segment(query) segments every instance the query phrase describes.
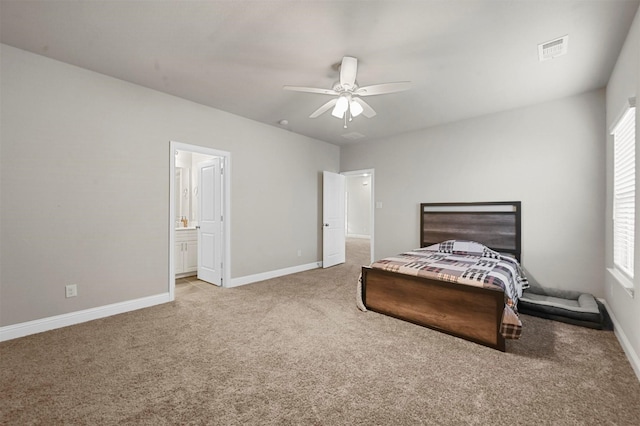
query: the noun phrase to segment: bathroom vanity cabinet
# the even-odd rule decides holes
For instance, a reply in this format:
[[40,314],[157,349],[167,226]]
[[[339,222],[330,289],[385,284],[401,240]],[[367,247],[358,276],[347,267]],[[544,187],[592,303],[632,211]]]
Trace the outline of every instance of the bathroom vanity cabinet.
[[197,272],[197,259],[198,255],[197,240],[197,230],[194,228],[176,228],[175,235],[175,271],[176,275],[186,276],[190,273]]

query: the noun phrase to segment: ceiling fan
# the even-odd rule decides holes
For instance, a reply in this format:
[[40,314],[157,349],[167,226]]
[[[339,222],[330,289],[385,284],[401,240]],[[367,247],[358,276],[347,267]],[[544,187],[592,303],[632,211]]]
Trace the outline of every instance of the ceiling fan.
[[374,117],[376,113],[371,106],[362,99],[362,97],[385,94],[403,91],[409,89],[411,83],[406,81],[400,82],[385,83],[367,86],[359,87],[356,81],[357,69],[357,58],[354,57],[344,56],[339,67],[340,73],[340,80],[334,84],[333,89],[325,89],[309,87],[293,86],[283,86],[284,90],[332,95],[337,96],[321,106],[308,117],[315,118],[333,108],[331,115],[337,118],[344,119],[344,128],[347,128],[347,120],[349,121],[361,114],[368,118]]

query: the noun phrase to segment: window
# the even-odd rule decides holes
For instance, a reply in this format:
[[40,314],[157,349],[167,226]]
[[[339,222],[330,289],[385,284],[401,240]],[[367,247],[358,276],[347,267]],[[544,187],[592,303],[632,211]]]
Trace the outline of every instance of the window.
[[635,98],[631,98],[629,107],[612,131],[614,139],[613,220],[613,250],[614,268],[632,280],[634,273],[635,184]]

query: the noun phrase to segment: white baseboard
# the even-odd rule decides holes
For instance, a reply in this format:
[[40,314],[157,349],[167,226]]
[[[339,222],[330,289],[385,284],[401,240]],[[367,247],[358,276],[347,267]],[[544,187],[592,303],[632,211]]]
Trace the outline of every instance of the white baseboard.
[[[55,316],[7,326],[0,327],[0,342],[68,326],[127,312],[172,301],[168,292],[162,294],[113,304]],[[308,264],[232,279],[230,287],[235,287],[269,279],[322,267],[322,262],[314,262]]]
[[628,339],[624,332],[620,326],[612,310],[604,299],[597,299],[603,303],[612,321],[614,328],[614,332],[626,355],[639,381],[640,381],[640,359],[639,355],[635,352]]
[[160,304],[170,302],[169,292],[158,295],[107,305],[50,317],[7,326],[0,327],[0,342],[68,326],[127,312]]
[[370,235],[358,234],[347,234],[346,237],[349,238],[370,239],[371,239]]
[[273,271],[241,277],[231,279],[230,285],[224,286],[228,288],[240,286],[269,279],[305,271],[322,267],[322,262],[314,262],[308,264],[291,267]]

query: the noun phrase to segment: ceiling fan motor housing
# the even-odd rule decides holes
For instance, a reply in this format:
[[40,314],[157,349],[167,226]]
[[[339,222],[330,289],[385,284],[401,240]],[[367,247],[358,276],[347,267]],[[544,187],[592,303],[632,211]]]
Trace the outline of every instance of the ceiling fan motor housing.
[[341,94],[348,92],[353,92],[358,89],[359,86],[354,81],[354,84],[350,87],[343,87],[341,83],[338,81],[333,85],[333,90]]

